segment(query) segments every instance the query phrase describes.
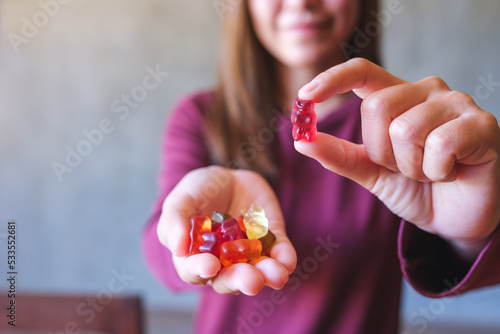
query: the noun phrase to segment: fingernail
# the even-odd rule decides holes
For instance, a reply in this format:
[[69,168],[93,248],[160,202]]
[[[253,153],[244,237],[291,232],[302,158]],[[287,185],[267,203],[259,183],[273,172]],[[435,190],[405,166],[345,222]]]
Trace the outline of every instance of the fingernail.
[[309,93],[314,90],[319,86],[319,82],[315,80],[314,80],[303,86],[299,91],[299,96],[303,94]]
[[199,276],[200,278],[205,279],[209,279],[214,277],[216,275],[205,273],[200,273]]

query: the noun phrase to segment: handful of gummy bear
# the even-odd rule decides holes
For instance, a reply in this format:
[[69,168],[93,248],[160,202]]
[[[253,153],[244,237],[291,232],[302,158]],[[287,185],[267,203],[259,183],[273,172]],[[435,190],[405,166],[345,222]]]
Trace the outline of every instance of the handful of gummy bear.
[[227,267],[234,263],[246,263],[260,258],[263,252],[268,251],[276,241],[276,237],[268,228],[268,220],[265,215],[264,209],[253,203],[248,210],[242,210],[242,215],[234,218],[225,213],[214,211],[211,218],[207,216],[195,216],[191,218],[191,243],[188,255],[203,253],[210,253],[219,258],[223,266]]

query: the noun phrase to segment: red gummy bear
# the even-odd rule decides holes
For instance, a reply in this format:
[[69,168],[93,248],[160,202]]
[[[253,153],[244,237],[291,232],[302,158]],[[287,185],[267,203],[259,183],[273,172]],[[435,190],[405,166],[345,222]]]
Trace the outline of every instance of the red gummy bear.
[[207,232],[202,235],[204,242],[200,247],[199,245],[199,251],[202,253],[210,253],[218,257],[220,256],[220,246],[224,241],[223,237],[217,232]]
[[220,233],[225,241],[232,241],[240,239],[243,239],[242,232],[236,219],[232,218],[230,218],[222,222],[221,226]]
[[204,216],[193,216],[191,219],[191,233],[190,231],[191,242],[189,251],[188,255],[196,254],[200,253],[199,247],[206,241],[202,238],[204,233],[211,232],[212,227],[211,218]]
[[210,253],[218,257],[220,256],[220,247],[224,242],[238,240],[243,238],[242,232],[238,224],[237,220],[233,218],[225,219],[221,224],[220,222],[212,221],[212,232],[205,232],[202,236],[204,242],[199,247],[199,251],[203,253]]
[[293,125],[293,130],[292,134],[295,141],[298,141],[304,138],[308,141],[312,141],[316,139],[317,133],[316,125],[317,121],[317,117],[314,109],[315,103],[309,100],[302,100],[297,97],[294,101],[291,117],[291,121]]
[[230,218],[225,220],[221,223],[217,222],[212,222],[212,231],[220,234],[224,241],[232,241],[244,238],[243,237],[243,233],[240,229],[240,226],[235,218]]

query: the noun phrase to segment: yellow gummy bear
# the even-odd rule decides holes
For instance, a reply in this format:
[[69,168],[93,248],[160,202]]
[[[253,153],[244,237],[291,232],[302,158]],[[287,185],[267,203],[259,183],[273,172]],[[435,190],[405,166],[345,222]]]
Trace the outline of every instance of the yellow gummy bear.
[[263,208],[253,203],[248,210],[242,210],[243,220],[245,226],[248,239],[258,239],[266,235],[268,231],[268,220],[265,215]]

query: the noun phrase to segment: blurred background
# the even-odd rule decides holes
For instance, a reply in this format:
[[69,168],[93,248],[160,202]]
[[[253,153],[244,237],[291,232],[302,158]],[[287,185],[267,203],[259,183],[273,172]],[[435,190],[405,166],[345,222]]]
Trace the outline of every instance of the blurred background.
[[[119,273],[126,278],[118,294],[140,294],[145,305],[147,333],[188,333],[196,296],[190,293],[174,294],[161,287],[150,274],[145,266],[140,249],[140,235],[156,194],[156,174],[158,170],[160,136],[171,106],[179,96],[213,85],[219,27],[225,11],[233,9],[234,0],[203,1],[199,0],[170,1],[162,0],[0,0],[0,267],[6,276],[6,251],[7,221],[17,221],[17,287],[20,292],[99,294],[108,289],[109,283]],[[441,76],[452,89],[460,90],[472,95],[481,108],[500,116],[500,1],[496,0],[383,0],[380,9],[396,8],[382,23],[383,60],[386,68],[394,74],[411,81],[430,75]],[[500,287],[488,288],[440,301],[423,298],[404,285],[400,333],[494,333],[500,328]],[[0,289],[6,289],[7,283],[2,277]]]

